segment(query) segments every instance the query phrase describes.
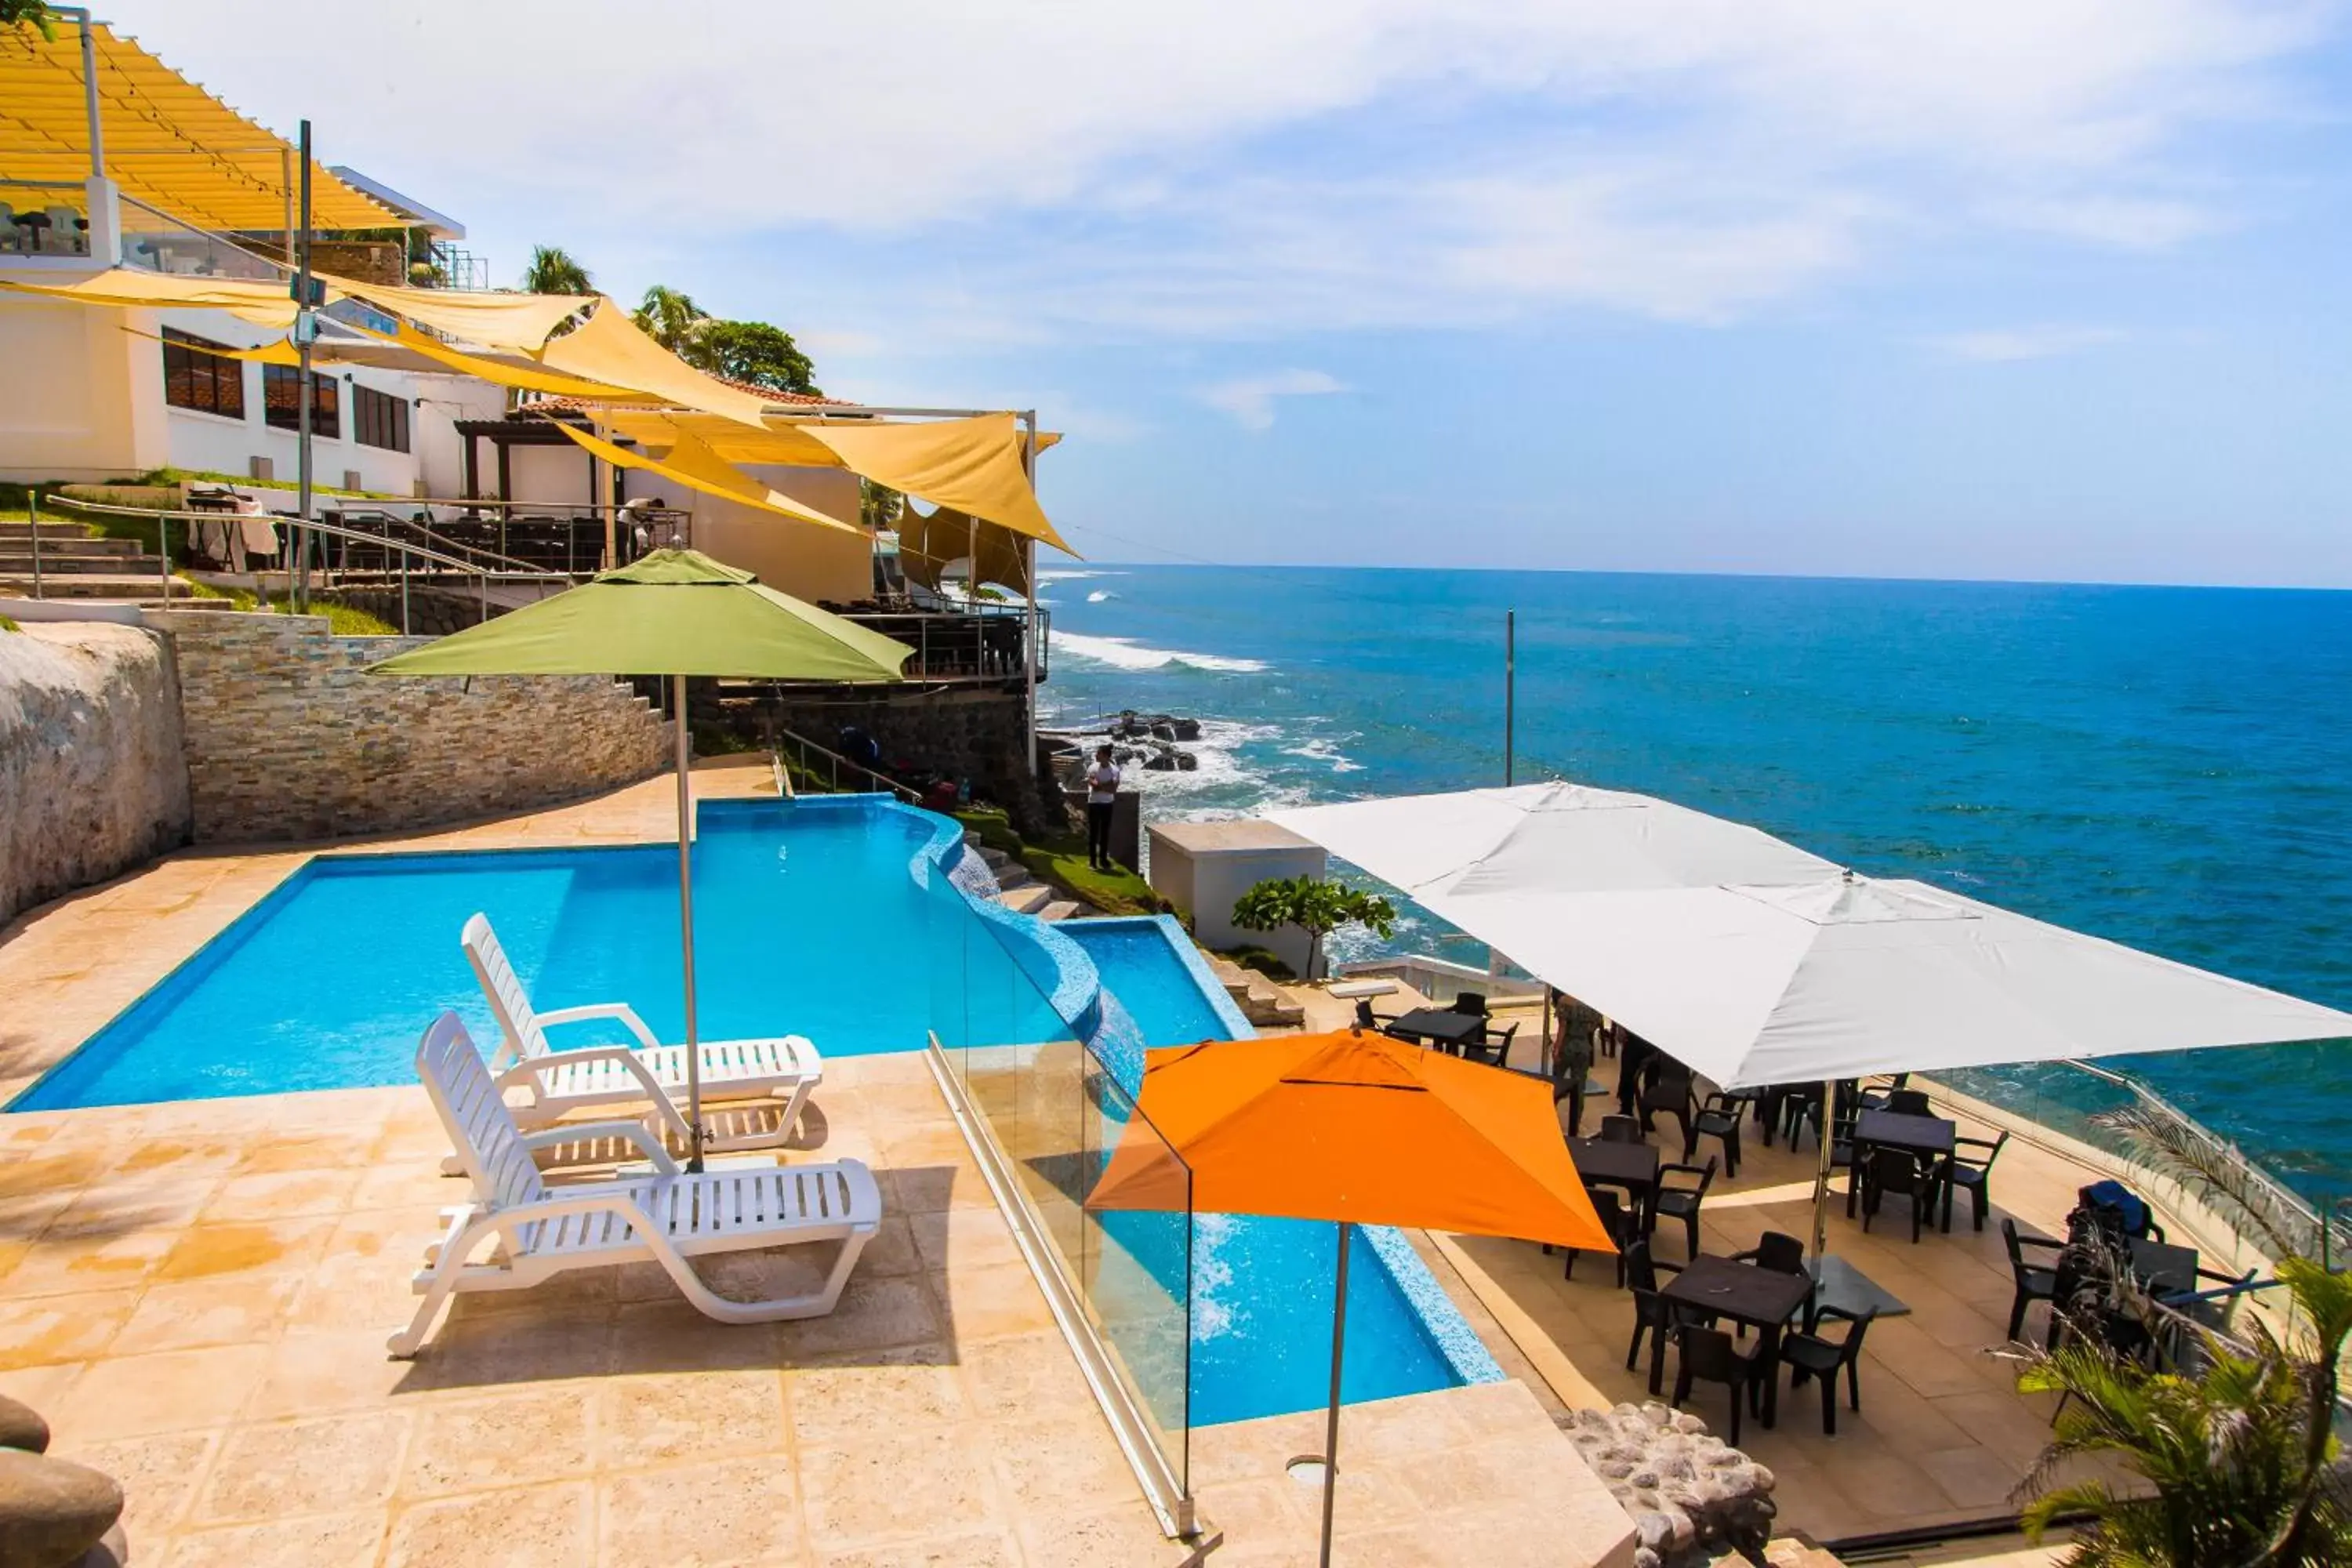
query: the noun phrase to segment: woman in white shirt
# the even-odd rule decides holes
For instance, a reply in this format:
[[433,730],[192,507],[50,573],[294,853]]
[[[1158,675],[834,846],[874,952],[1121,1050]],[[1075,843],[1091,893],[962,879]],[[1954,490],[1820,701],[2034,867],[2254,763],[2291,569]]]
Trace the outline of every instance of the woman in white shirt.
[[1115,804],[1122,774],[1114,761],[1113,748],[1107,744],[1097,748],[1095,764],[1087,774],[1088,789],[1087,811],[1089,862],[1094,868],[1107,871],[1113,869],[1110,847]]

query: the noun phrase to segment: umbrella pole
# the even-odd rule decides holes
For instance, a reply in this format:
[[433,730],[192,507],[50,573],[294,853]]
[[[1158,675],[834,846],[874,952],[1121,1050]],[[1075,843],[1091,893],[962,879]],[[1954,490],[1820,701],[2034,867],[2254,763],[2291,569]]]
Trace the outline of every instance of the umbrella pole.
[[[1813,1205],[1812,1250],[1817,1268],[1825,1247],[1828,1218],[1828,1199],[1832,1172],[1835,1080],[1824,1080],[1822,1119],[1819,1128],[1818,1165]],[[1855,1174],[1850,1172],[1850,1181]]]
[[703,1131],[700,1116],[698,1056],[691,874],[691,812],[689,773],[690,750],[685,676],[673,677],[680,908],[681,917],[685,1048],[688,1082],[688,1117],[692,1144],[687,1167],[694,1172],[703,1169]]
[[1338,1227],[1339,1245],[1329,1398],[1324,1458],[1320,1562],[1321,1568],[1329,1568],[1331,1559],[1344,1340],[1348,1304],[1347,1290],[1352,1223],[1342,1221]]

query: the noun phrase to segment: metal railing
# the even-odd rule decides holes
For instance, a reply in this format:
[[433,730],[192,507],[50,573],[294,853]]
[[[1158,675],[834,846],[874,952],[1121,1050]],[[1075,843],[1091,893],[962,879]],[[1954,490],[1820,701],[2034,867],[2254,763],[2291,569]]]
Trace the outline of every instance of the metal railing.
[[[329,590],[358,584],[388,589],[398,584],[401,633],[412,633],[412,592],[421,577],[425,587],[441,586],[440,579],[454,576],[477,595],[481,618],[490,616],[489,591],[496,583],[572,584],[570,576],[515,565],[486,566],[455,554],[337,523],[268,514],[258,519],[292,531],[296,536],[284,546],[290,587],[296,558],[313,547],[313,537],[354,542],[397,555],[399,562],[368,569],[320,567],[320,583]],[[156,525],[159,593],[167,602],[173,597],[172,524],[183,524],[184,541],[200,526],[239,526],[254,514],[125,507],[52,494],[45,498],[36,492],[29,509],[35,598],[45,596],[40,522],[42,507],[64,508],[78,515],[119,518]]]
[[0,256],[87,257],[89,250],[85,187],[79,182],[0,180],[0,205],[8,210],[0,219]]
[[837,611],[848,619],[916,649],[903,671],[908,679],[954,683],[1018,683],[1024,679],[1024,661],[1034,657],[1040,682],[1048,676],[1049,612],[1038,609],[1033,636],[1024,605],[977,604],[956,610],[847,608]]
[[824,793],[843,793],[843,778],[847,777],[854,792],[888,793],[908,804],[919,805],[920,797],[915,791],[878,772],[780,726],[774,730],[776,743],[771,749],[771,761],[780,781],[779,795],[797,795],[790,781],[791,767],[784,759],[788,748],[802,774],[813,786],[822,779]]
[[233,240],[124,195],[119,197],[121,230],[119,259],[124,265],[157,272],[279,283],[290,276],[287,266]]

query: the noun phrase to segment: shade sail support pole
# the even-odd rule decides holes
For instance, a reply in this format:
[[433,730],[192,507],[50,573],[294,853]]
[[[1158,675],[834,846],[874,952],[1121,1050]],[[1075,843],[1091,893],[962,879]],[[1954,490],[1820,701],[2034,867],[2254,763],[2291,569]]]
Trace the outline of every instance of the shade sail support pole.
[[688,1076],[690,1148],[688,1170],[703,1170],[704,1133],[700,1111],[694,931],[691,875],[690,740],[688,717],[686,676],[672,677],[674,717],[685,1043]]
[[299,384],[298,458],[298,519],[293,531],[296,560],[289,562],[289,608],[296,614],[308,613],[310,536],[308,526],[313,507],[313,426],[316,412],[312,342],[316,333],[311,292],[312,153],[310,122],[305,118],[299,125],[299,227],[297,274]]
[[98,85],[93,19],[89,8],[51,7],[58,15],[77,15],[79,19],[79,37],[84,78],[85,109],[89,143],[89,174],[92,179],[103,179],[105,175],[105,154],[100,89]]
[[1353,1225],[1343,1220],[1338,1226],[1338,1256],[1330,1378],[1324,1459],[1319,1563],[1322,1568],[1330,1568],[1332,1551],[1344,1345],[1348,1302],[1349,1267]]
[[[1026,762],[1031,777],[1037,777],[1039,768],[1036,726],[1036,668],[1041,647],[1037,622],[1036,541],[1024,537],[1022,543],[1025,595],[1024,680]],[[1022,465],[1034,496],[1037,455],[1037,414],[1033,408],[1021,414],[1024,433]]]

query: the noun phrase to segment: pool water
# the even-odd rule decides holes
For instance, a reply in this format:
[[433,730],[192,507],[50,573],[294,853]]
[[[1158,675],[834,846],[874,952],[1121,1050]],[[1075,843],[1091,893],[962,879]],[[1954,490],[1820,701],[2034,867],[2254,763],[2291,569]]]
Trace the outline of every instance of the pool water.
[[[685,1034],[674,847],[318,857],[14,1103],[12,1110],[39,1110],[409,1083],[421,1031],[445,1007],[455,1006],[486,1048],[499,1037],[457,941],[466,918],[485,911],[539,1008],[625,999],[667,1041]],[[1068,1035],[1045,997],[979,925],[946,948],[959,1016],[935,1020],[931,987],[904,984],[904,972],[937,968],[938,923],[906,868],[937,825],[908,812],[801,813],[786,830],[773,810],[733,811],[704,806],[695,852],[698,992],[702,1038],[801,1033],[831,1058],[920,1048],[935,1022],[949,1037],[1041,1041]],[[597,1021],[557,1029],[559,1047],[626,1039],[614,1025]]]
[[[455,1005],[486,1049],[499,1037],[457,940],[467,917],[488,912],[511,961],[541,1009],[625,999],[665,1040],[683,1037],[675,848],[660,847],[317,857],[7,1107],[25,1111],[411,1083],[417,1037],[439,1010]],[[705,1038],[800,1033],[834,1058],[922,1048],[932,1031],[950,1046],[1070,1039],[1073,1030],[1047,996],[1056,982],[1013,957],[998,910],[982,919],[944,881],[920,889],[908,868],[944,828],[940,819],[893,805],[705,804],[694,854],[699,1030]],[[1180,1331],[1187,1272],[1184,1215],[1106,1215],[1106,1228],[1149,1277],[1135,1320],[1108,1325],[1162,1417],[1206,1424],[1318,1407],[1328,1394],[1334,1226],[1212,1214],[1192,1217],[1190,1344]],[[1180,928],[1160,919],[1077,921],[1054,928],[1092,960],[1105,994],[1097,1052],[1133,1089],[1143,1047],[1249,1034]],[[1346,1397],[1371,1399],[1459,1384],[1465,1329],[1400,1237],[1371,1231],[1351,1256]],[[600,1021],[557,1029],[558,1046],[626,1038]]]

